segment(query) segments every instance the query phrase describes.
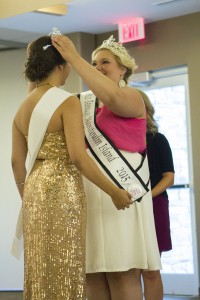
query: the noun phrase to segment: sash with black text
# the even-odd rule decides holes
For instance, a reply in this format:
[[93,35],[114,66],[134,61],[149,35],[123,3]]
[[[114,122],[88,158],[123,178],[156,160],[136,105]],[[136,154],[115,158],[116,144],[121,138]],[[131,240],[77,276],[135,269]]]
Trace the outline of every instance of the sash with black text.
[[80,94],[80,98],[83,114],[85,134],[87,143],[90,150],[95,159],[102,167],[108,175],[113,181],[116,185],[128,191],[132,195],[132,200],[140,202],[142,198],[150,189],[149,172],[147,157],[146,153],[143,154],[136,153],[141,156],[141,160],[137,168],[133,168],[126,158],[122,154],[109,139],[98,127],[96,123],[96,107],[95,103],[96,101],[96,97],[91,91],[87,91]]

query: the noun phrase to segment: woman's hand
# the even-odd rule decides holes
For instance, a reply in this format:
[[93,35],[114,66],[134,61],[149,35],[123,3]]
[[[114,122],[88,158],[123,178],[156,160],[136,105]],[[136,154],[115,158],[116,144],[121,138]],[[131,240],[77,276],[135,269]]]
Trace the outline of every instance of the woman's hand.
[[131,200],[131,196],[126,190],[115,187],[117,188],[115,190],[111,197],[114,204],[117,209],[119,210],[123,209],[124,210],[125,208],[129,208],[132,203],[133,205],[133,201]]
[[73,43],[70,39],[65,36],[61,35],[56,35],[58,36],[54,36],[50,39],[52,39],[52,44],[58,51],[61,55],[66,61],[71,62],[79,55]]

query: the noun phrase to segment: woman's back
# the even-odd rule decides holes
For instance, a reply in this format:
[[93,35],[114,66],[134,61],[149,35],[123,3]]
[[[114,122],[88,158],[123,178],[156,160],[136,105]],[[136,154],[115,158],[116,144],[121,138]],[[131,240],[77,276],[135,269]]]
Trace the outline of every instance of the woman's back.
[[[30,120],[33,112],[35,108],[39,103],[40,102],[43,95],[51,88],[52,88],[52,85],[48,84],[47,85],[39,87],[37,87],[27,96],[25,100],[20,107],[16,115],[15,120],[16,123],[18,127],[24,136],[28,136],[29,126]],[[63,110],[67,108],[66,107],[65,103],[62,103],[56,110],[53,114],[48,125],[47,130],[48,133],[54,132],[63,131],[64,125],[63,127],[62,114]],[[51,105],[50,101],[48,105]],[[41,118],[43,117],[41,114]]]
[[38,153],[37,159],[58,159],[56,158],[65,159],[70,159],[69,156],[67,149],[66,141],[64,133],[64,131],[56,131],[58,132],[46,133],[42,144],[40,149]]

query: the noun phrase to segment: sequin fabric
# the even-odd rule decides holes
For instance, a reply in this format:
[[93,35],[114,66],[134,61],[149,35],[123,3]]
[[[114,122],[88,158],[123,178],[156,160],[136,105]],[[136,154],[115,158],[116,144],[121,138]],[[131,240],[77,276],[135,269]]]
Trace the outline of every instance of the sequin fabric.
[[85,290],[85,248],[86,226],[86,203],[81,174],[75,167],[70,160],[63,132],[49,133],[45,137],[32,171],[27,180],[24,191],[23,206],[24,249],[25,268],[24,273],[24,300],[69,300],[86,299]]

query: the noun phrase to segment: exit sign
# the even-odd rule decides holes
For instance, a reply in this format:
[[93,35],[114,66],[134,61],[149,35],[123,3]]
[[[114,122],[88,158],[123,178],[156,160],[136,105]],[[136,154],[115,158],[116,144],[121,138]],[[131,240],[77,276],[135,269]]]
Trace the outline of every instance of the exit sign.
[[144,22],[144,18],[134,18],[128,21],[122,22],[121,21],[118,25],[119,42],[121,43],[125,43],[138,40],[145,38]]

